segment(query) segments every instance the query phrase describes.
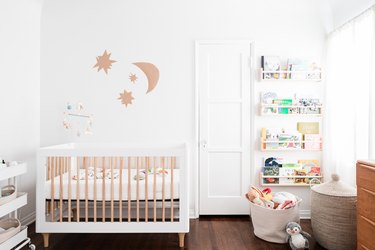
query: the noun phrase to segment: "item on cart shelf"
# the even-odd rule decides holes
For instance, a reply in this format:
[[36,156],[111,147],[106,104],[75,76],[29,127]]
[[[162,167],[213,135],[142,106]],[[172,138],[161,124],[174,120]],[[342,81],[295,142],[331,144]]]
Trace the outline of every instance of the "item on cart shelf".
[[20,230],[20,228],[21,224],[19,220],[15,218],[6,218],[8,219],[1,220],[0,223],[0,228],[2,229],[0,232],[0,244],[4,242],[13,236],[17,234]]
[[1,188],[0,202],[0,206],[5,204],[11,201],[16,198],[16,189],[14,185],[9,185]]

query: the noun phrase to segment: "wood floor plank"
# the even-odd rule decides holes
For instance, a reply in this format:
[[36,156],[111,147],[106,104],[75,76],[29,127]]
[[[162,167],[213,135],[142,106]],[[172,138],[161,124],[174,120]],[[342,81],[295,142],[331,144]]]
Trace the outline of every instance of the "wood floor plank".
[[[253,228],[250,220],[248,216],[203,216],[199,219],[192,219],[190,222],[190,231],[185,238],[185,249],[200,250],[279,250],[290,249],[287,244],[275,244],[264,241],[256,237],[253,233]],[[146,250],[150,249],[155,250],[173,250],[182,249],[178,247],[178,237],[177,233],[158,234],[95,234],[84,233],[80,234],[52,234],[50,238],[50,246],[49,250],[73,250],[77,249],[82,250],[86,249],[93,250],[97,249],[104,250],[125,250],[129,249]],[[29,226],[29,236],[38,249],[43,249],[43,241],[41,235],[35,233],[35,223]],[[303,230],[311,234],[312,232],[310,220],[302,220],[301,223]],[[325,249],[320,246],[312,239],[310,242],[310,249],[314,249],[318,250]]]

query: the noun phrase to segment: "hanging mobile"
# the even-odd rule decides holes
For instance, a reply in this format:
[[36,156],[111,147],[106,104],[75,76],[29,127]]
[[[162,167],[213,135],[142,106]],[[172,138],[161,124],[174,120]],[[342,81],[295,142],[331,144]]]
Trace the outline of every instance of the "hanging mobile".
[[76,131],[76,136],[80,137],[83,133],[89,135],[93,134],[92,133],[92,116],[93,115],[84,113],[84,107],[83,103],[79,102],[77,104],[74,111],[73,109],[74,109],[72,104],[68,102],[66,107],[66,111],[64,112],[63,113],[64,117],[63,118],[63,127],[67,130],[72,130]]

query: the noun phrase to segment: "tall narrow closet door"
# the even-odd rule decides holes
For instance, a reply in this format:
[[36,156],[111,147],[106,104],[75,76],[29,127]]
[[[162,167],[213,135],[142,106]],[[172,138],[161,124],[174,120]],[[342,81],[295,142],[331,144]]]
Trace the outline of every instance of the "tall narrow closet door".
[[250,122],[251,118],[250,103],[250,68],[251,42],[237,41],[235,42],[197,42],[197,56],[196,60],[197,66],[197,79],[199,98],[199,187],[200,194],[199,209],[200,214],[249,214],[249,205],[244,196],[248,189],[250,181]]

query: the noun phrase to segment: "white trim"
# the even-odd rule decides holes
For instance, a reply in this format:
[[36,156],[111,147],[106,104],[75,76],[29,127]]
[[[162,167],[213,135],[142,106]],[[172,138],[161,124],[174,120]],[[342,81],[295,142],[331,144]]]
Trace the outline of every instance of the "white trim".
[[22,225],[26,225],[27,226],[34,222],[35,222],[36,218],[36,213],[35,211],[31,213],[26,216],[22,217],[20,220]]
[[300,210],[300,218],[303,219],[311,219],[311,210]]

